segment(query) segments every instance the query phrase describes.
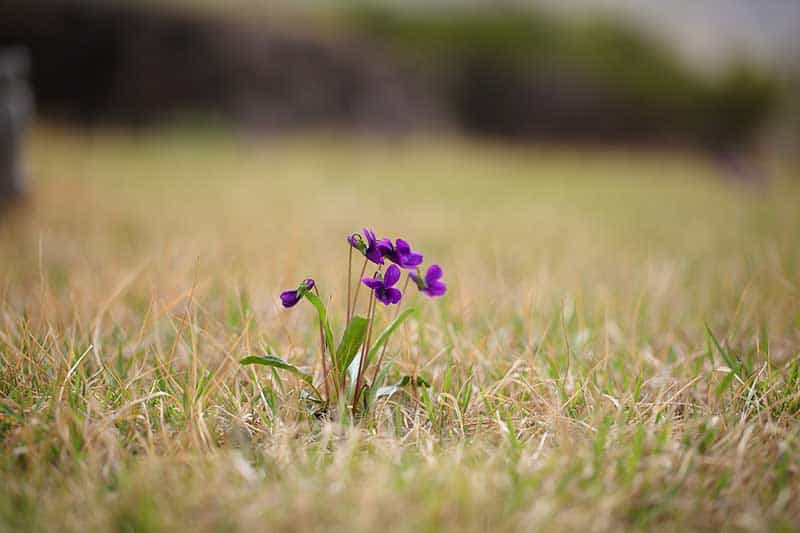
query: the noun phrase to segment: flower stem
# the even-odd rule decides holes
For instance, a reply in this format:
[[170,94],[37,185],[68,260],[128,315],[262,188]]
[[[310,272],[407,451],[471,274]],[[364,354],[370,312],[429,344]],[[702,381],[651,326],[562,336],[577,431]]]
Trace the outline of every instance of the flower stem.
[[[387,346],[388,342],[384,342],[383,346],[374,372],[372,381],[374,386]],[[406,294],[410,279],[410,275],[407,274],[404,286],[402,291],[404,295]],[[400,310],[400,304],[395,309],[393,320],[396,319],[399,314]]]
[[348,257],[348,263],[347,286],[347,303],[346,320],[345,329],[349,325],[351,318],[351,297],[352,275],[352,263],[353,247],[348,245],[349,250]]
[[367,265],[369,259],[365,258],[357,283],[353,300],[351,307],[352,314],[356,314],[356,305],[360,289],[361,283],[361,278],[363,278]]
[[368,305],[368,325],[366,338],[362,348],[359,364],[354,392],[353,405],[353,413],[356,411],[363,386],[363,376],[366,368],[370,345],[375,313],[375,309],[377,306],[375,296],[373,292]]
[[[331,398],[328,383],[328,375],[326,359],[326,345],[322,322],[320,320],[319,325],[322,369],[326,401],[329,402]],[[318,298],[320,295],[315,284],[314,290]]]

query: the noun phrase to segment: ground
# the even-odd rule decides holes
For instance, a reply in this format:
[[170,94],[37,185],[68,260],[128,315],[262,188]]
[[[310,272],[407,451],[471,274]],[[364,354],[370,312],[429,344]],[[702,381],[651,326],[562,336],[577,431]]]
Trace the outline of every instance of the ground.
[[[693,529],[788,530],[800,528],[800,186],[788,165],[766,161],[770,184],[730,183],[703,154],[552,146],[518,146],[436,137],[377,139],[320,133],[279,139],[242,138],[213,132],[84,133],[39,127],[29,148],[31,185],[27,201],[0,223],[0,530],[117,531],[389,530],[398,531]],[[341,327],[347,259],[346,234],[366,226],[385,236],[403,236],[444,269],[449,294],[436,301],[405,294],[421,313],[389,342],[394,374],[422,374],[432,385],[399,393],[355,426],[309,416],[297,378],[237,364],[244,355],[273,352],[310,369],[319,351],[311,306],[282,309],[277,294],[312,275]]]

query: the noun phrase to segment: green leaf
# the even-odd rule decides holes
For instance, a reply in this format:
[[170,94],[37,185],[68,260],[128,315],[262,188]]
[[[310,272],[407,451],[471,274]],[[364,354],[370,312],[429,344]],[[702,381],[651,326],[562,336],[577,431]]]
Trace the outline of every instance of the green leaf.
[[205,370],[203,374],[200,379],[195,392],[195,402],[205,393],[211,382],[211,374],[209,370]]
[[386,343],[393,332],[407,319],[412,315],[416,313],[416,308],[408,308],[399,314],[383,331],[376,340],[374,344],[370,349],[367,359],[367,366],[373,361],[381,347]]
[[331,354],[333,354],[334,347],[333,336],[330,326],[327,320],[327,313],[324,305],[318,296],[312,292],[306,292],[305,296],[317,310],[319,321],[323,327],[326,345]]
[[722,357],[732,373],[742,378],[741,371],[741,365],[737,359],[729,354],[728,351],[723,348],[706,323],[705,327],[708,335],[712,341],[718,352]]
[[[369,351],[368,357],[363,370],[366,373],[370,364],[376,357],[383,346],[388,340],[392,333],[406,320],[412,315],[416,313],[415,308],[408,308],[397,316],[384,330],[379,336]],[[350,379],[348,385],[347,393],[348,397],[352,397],[361,357],[363,357],[363,350],[357,350],[347,368]],[[372,384],[373,389],[377,384]],[[380,379],[375,381],[379,383]]]
[[735,374],[732,370],[725,375],[718,385],[716,389],[716,393],[717,397],[721,397],[725,392],[728,389],[732,386]]
[[312,384],[312,376],[299,370],[297,367],[278,357],[271,355],[266,355],[262,356],[252,355],[239,360],[240,364],[257,364],[286,370],[296,374],[302,379],[309,384]]
[[318,397],[312,394],[307,391],[303,390],[300,394],[300,398],[309,402],[317,404],[325,404],[325,401]]
[[473,391],[471,377],[462,387],[458,395],[458,402],[460,411],[463,417],[466,412],[470,403]]
[[378,399],[382,397],[388,397],[392,395],[402,389],[395,384],[391,385],[383,386],[377,389],[375,395],[375,399]]
[[349,378],[350,385],[354,385],[358,375],[359,365],[361,360],[362,354],[361,349],[355,355],[350,363],[347,368],[347,371]]
[[353,316],[342,337],[342,340],[337,349],[334,363],[338,372],[343,376],[348,367],[354,359],[356,354],[363,343],[367,332],[368,320],[360,316]]
[[362,355],[362,350],[358,350],[346,370],[348,377],[349,377],[345,393],[348,402],[352,401],[354,397],[355,386],[360,363]]
[[[377,394],[387,387],[378,387],[379,384],[383,383],[386,379],[388,372],[393,365],[394,358],[383,365],[379,370],[376,376],[372,387],[369,389],[367,397],[367,405],[372,406],[378,397]],[[393,393],[393,391],[388,393],[389,395]]]
[[421,394],[422,402],[429,420],[434,426],[436,422],[436,414],[433,402],[431,397],[426,388],[422,388]]
[[392,385],[384,386],[376,390],[375,399],[386,396],[390,396],[409,384],[413,383],[415,386],[430,387],[430,384],[423,377],[419,376],[413,377],[415,376],[404,375],[398,382]]

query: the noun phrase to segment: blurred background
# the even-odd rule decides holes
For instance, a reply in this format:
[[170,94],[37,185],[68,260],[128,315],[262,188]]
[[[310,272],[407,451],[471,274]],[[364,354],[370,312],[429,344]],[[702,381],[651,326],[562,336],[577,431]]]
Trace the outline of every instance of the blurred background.
[[30,53],[30,78],[39,119],[84,128],[103,126],[143,128],[167,124],[225,128],[254,133],[282,134],[292,130],[329,129],[400,134],[441,131],[519,141],[672,146],[710,151],[724,158],[767,145],[792,152],[797,145],[799,116],[796,94],[800,48],[800,2],[793,0],[725,0],[661,2],[603,0],[503,2],[463,1],[289,2],[237,0],[222,3],[205,0],[6,0],[0,4],[0,47],[21,46]]
[[[20,258],[18,246],[35,262],[40,237],[60,248],[91,241],[91,234],[114,244],[103,249],[110,259],[123,260],[118,244],[150,258],[170,242],[189,242],[185,257],[198,257],[217,244],[233,255],[249,253],[253,242],[282,241],[277,216],[306,218],[291,231],[320,227],[343,234],[370,223],[401,234],[415,228],[446,254],[446,234],[463,231],[474,254],[482,254],[480,239],[513,232],[554,252],[567,225],[574,224],[572,236],[605,249],[597,228],[625,231],[626,242],[646,255],[665,233],[684,240],[685,218],[707,219],[712,202],[721,204],[708,233],[694,231],[697,242],[719,241],[729,218],[720,202],[729,183],[749,183],[762,192],[773,178],[796,184],[800,130],[800,2],[793,0],[723,0],[660,2],[599,0],[514,2],[451,1],[291,2],[257,0],[7,0],[0,2],[0,168],[5,197],[27,189],[33,205],[19,224],[6,226],[16,235],[2,252]],[[775,232],[777,202],[790,214],[797,187],[771,189],[768,200],[751,194],[738,200],[755,219],[744,230]],[[100,254],[96,246],[65,258],[63,271],[74,271],[82,254]],[[562,251],[565,263],[589,257],[585,247]],[[327,243],[328,236],[314,234],[314,243]],[[691,255],[675,247],[675,258]]]

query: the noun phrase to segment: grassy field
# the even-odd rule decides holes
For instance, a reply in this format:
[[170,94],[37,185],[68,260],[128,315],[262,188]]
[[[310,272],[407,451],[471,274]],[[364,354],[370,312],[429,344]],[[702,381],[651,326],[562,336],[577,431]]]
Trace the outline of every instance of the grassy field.
[[[710,162],[696,155],[506,146],[449,139],[380,140],[319,135],[278,140],[237,139],[220,135],[167,133],[142,138],[108,132],[95,137],[42,128],[35,133],[29,155],[35,181],[26,206],[0,222],[0,530],[251,531],[265,530],[414,531],[687,529],[796,530],[800,525],[800,186],[786,167],[775,166],[769,188],[723,182]],[[420,319],[410,322],[389,343],[394,375],[417,373],[431,380],[431,390],[411,389],[383,403],[358,426],[322,422],[306,413],[299,380],[237,363],[240,357],[272,348],[297,365],[312,367],[318,355],[316,320],[309,306],[283,310],[277,295],[311,274],[340,320],[343,315],[348,233],[365,225],[387,236],[404,236],[444,268],[449,294],[438,300],[418,300]]]

